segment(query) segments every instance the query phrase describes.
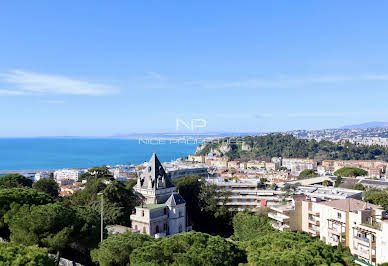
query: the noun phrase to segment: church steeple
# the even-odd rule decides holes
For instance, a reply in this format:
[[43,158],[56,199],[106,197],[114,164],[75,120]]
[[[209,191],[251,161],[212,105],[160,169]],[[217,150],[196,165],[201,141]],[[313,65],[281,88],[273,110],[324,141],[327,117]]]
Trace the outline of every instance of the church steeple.
[[144,188],[156,190],[171,187],[173,186],[171,179],[165,171],[156,154],[157,153],[153,153],[153,155],[140,176],[138,183],[142,189],[143,188]]

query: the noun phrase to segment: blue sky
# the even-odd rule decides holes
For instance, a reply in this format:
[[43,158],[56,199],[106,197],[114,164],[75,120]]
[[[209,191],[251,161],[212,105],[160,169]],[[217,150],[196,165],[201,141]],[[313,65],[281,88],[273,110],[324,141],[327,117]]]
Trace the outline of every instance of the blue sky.
[[276,131],[280,130],[330,128],[356,123],[388,120],[388,22],[386,13],[388,1],[354,1],[94,1],[3,1],[0,5],[0,137],[47,136],[106,136],[136,132],[176,131],[176,120],[205,119],[207,123],[206,131]]

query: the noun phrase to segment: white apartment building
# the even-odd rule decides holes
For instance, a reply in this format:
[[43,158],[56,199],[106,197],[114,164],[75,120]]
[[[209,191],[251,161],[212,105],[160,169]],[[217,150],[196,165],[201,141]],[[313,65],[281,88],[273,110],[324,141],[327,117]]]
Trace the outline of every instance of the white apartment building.
[[202,177],[208,177],[208,166],[202,163],[190,163],[179,161],[172,161],[174,162],[163,163],[163,167],[165,168],[167,174],[169,174],[172,179],[178,178],[191,175],[196,175]]
[[388,255],[386,251],[388,250],[388,217],[386,212],[379,206],[373,205],[357,199],[349,198],[327,201],[317,198],[307,198],[305,199],[296,199],[290,204],[281,206],[271,207],[271,211],[268,215],[273,221],[273,226],[281,230],[287,230],[294,231],[301,230],[308,233],[312,236],[318,237],[327,244],[335,246],[339,244],[345,247],[349,247],[352,254],[360,260],[373,265],[377,265],[388,261]]
[[34,181],[39,181],[41,179],[46,179],[50,178],[50,172],[48,171],[38,171],[40,172],[36,172],[34,177]]
[[83,172],[83,171],[76,169],[62,169],[54,172],[54,179],[58,182],[60,182],[62,180],[70,180],[77,181],[79,177]]
[[259,208],[263,208],[268,206],[279,205],[282,200],[281,196],[284,192],[276,190],[268,189],[270,190],[262,189],[259,179],[242,179],[238,180],[226,181],[220,178],[218,179],[207,179],[207,182],[217,185],[220,190],[225,191],[229,191],[232,193],[229,197],[229,201],[227,205],[239,211],[246,209],[248,209],[253,212],[257,211]]

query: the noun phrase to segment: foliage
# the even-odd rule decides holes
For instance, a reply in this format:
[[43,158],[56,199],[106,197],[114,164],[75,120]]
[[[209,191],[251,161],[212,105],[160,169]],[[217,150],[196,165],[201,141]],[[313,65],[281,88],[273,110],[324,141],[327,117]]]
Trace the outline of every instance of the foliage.
[[87,250],[96,247],[100,240],[100,217],[99,213],[95,210],[91,208],[82,206],[77,206],[72,208],[75,212],[75,219],[73,224],[74,228],[74,233],[72,236],[74,242],[75,240],[82,249]]
[[110,184],[104,184],[105,179],[101,178],[91,178],[86,184],[84,189],[78,192],[72,196],[66,199],[67,204],[74,206],[90,206],[100,213],[101,205],[100,197],[97,193],[103,192],[104,202],[104,222],[110,224],[130,225],[130,216],[134,207],[139,204],[139,200],[135,195],[132,188],[128,188],[121,182],[115,180],[110,182]]
[[375,188],[374,188],[367,190],[364,194],[364,200],[371,203],[382,206],[384,209],[388,210],[388,191],[386,190],[382,190]]
[[78,181],[81,181],[85,179],[89,181],[91,179],[100,179],[111,180],[113,177],[112,173],[109,170],[106,166],[98,167],[97,166],[89,169],[88,170],[88,171],[80,175]]
[[9,174],[2,177],[0,177],[0,189],[3,188],[9,188],[28,187],[32,187],[32,180],[28,179],[24,176],[19,174]]
[[339,187],[340,186],[342,182],[342,178],[339,176],[338,175],[335,181],[335,187]]
[[38,191],[43,192],[53,197],[58,197],[59,188],[58,183],[54,180],[50,178],[46,179],[46,177],[35,182],[32,186],[32,187]]
[[27,246],[19,245],[11,243],[0,243],[0,265],[8,266],[25,266],[23,265],[30,266],[38,265],[45,266],[55,266],[55,260],[49,257],[47,249],[36,247],[38,246]]
[[131,265],[214,265],[237,265],[242,262],[244,262],[244,253],[234,244],[218,236],[212,236],[208,234],[196,232],[191,232],[175,235],[169,238],[164,238],[142,247],[135,249],[130,256]]
[[318,175],[316,174],[314,169],[306,169],[304,170],[300,173],[298,177],[301,178],[310,177],[314,177]]
[[345,177],[352,177],[363,176],[367,176],[368,174],[368,172],[364,170],[359,168],[349,167],[343,167],[334,172],[335,177],[336,176]]
[[270,232],[275,231],[269,223],[269,219],[265,212],[263,215],[255,215],[247,211],[243,211],[245,212],[240,212],[235,215],[233,219],[233,224],[234,232],[233,239],[241,241],[245,241],[254,239],[262,236]]
[[73,224],[75,220],[75,213],[72,209],[57,203],[52,203],[44,205],[33,206],[23,205],[24,206],[12,205],[13,209],[6,215],[6,222],[8,222],[11,233],[11,241],[18,244],[29,245],[37,245],[50,248],[52,250],[62,250],[70,241],[70,235],[74,230]]
[[348,251],[327,245],[320,240],[312,238],[307,235],[302,233],[282,232],[273,232],[248,242],[244,243],[247,253],[248,265],[261,265],[265,266],[276,265],[330,265],[345,265],[348,263],[347,258],[350,254]]
[[[262,136],[230,137],[221,139],[217,142],[206,142],[203,147],[197,154],[200,155],[206,155],[212,150],[216,150],[220,151],[219,147],[223,145],[229,145],[230,151],[226,154],[231,160],[238,159],[244,161],[255,159],[264,160],[269,160],[273,157],[296,158],[313,158],[319,160],[331,159],[352,160],[363,160],[384,159],[387,154],[387,150],[382,146],[376,145],[358,145],[347,142],[342,144],[324,140],[318,142],[315,140],[297,139],[291,135],[277,134],[269,134]],[[242,142],[251,147],[251,151],[243,151],[238,148],[237,142]]]
[[[208,183],[204,179],[194,175],[175,179],[173,180],[179,192],[186,201],[186,206],[189,217],[192,220],[194,229],[198,231],[218,233],[232,233],[232,218],[234,214],[233,210],[230,210],[225,204],[228,201],[229,193],[224,191],[218,191],[216,186]],[[220,206],[217,204],[220,200],[224,205]]]
[[98,249],[92,250],[91,255],[93,262],[97,263],[101,266],[126,265],[130,263],[130,256],[133,250],[144,245],[146,241],[151,243],[156,240],[153,237],[146,235],[128,232],[122,234],[116,235],[111,235],[100,243]]
[[4,217],[11,208],[11,204],[16,204],[21,205],[28,204],[41,205],[53,202],[53,199],[44,193],[37,191],[33,189],[23,188],[12,188],[8,189],[0,189],[0,237],[8,238],[9,234],[8,227],[4,222]]
[[364,191],[365,189],[364,185],[363,185],[360,183],[356,183],[353,187],[353,189],[358,190]]
[[322,183],[322,185],[328,187],[326,186],[330,186],[331,182],[328,180],[324,180]]

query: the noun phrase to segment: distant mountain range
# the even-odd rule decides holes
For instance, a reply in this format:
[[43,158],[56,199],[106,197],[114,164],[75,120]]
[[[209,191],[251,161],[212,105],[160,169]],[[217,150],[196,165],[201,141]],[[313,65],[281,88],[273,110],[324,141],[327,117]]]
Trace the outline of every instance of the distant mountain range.
[[353,125],[346,125],[340,128],[343,129],[354,129],[371,128],[388,128],[388,122],[385,122],[373,121],[371,122],[367,122],[359,124]]

